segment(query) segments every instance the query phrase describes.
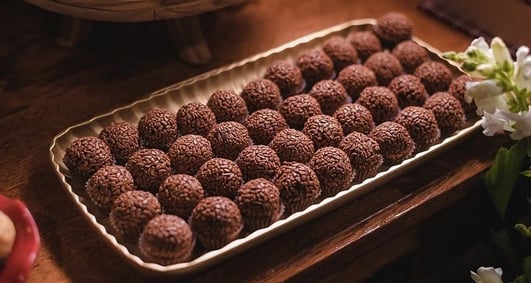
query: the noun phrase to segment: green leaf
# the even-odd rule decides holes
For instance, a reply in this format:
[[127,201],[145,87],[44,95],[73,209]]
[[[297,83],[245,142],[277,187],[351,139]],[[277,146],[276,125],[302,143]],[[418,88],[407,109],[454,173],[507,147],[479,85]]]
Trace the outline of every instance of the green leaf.
[[518,177],[521,166],[527,155],[528,139],[522,139],[508,149],[504,148],[500,148],[497,153],[493,165],[487,172],[485,176],[485,180],[488,192],[498,212],[502,219],[505,219],[505,215],[508,203],[512,194],[513,189]]
[[531,238],[531,227],[529,227],[523,224],[519,223],[514,226],[514,229],[521,233],[522,236],[526,238]]

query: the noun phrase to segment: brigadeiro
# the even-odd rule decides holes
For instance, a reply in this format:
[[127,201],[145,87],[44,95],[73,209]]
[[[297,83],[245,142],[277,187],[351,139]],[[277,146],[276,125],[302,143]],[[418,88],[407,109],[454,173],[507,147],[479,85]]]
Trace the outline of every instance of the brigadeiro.
[[180,108],[177,113],[176,118],[178,130],[181,135],[193,134],[196,135],[206,136],[216,123],[216,118],[214,112],[207,106],[203,104],[199,103],[192,102],[185,105]]
[[443,63],[435,61],[427,61],[419,65],[415,70],[414,75],[418,77],[424,85],[428,93],[432,94],[436,92],[443,91],[447,90],[452,80],[452,73]]
[[385,87],[366,87],[362,92],[357,102],[368,109],[371,113],[373,119],[376,125],[386,121],[391,121],[398,114],[399,108],[398,102],[396,96],[392,91]]
[[211,144],[213,153],[215,157],[226,158],[234,161],[243,149],[251,144],[251,139],[245,126],[237,122],[229,121],[231,122],[223,122],[216,125],[210,132],[207,137]]
[[279,219],[283,213],[283,207],[281,203],[280,193],[277,187],[268,180],[262,178],[258,178],[249,181],[240,188],[236,197],[235,202],[239,208],[243,219],[244,225],[248,231],[252,231],[266,227],[267,227]]
[[141,140],[145,148],[156,148],[166,150],[173,142],[177,137],[177,123],[175,114],[167,110],[161,109],[153,109],[144,114],[141,118],[138,124],[138,129]]
[[224,196],[233,199],[243,182],[243,177],[240,169],[236,163],[230,160],[221,158],[214,158],[204,163],[199,170],[196,176],[203,188],[207,196]]
[[315,98],[308,94],[302,94],[289,97],[282,102],[280,106],[279,113],[283,116],[290,127],[297,129],[302,129],[306,120],[312,116],[316,115],[321,114],[320,106],[318,102]]
[[269,145],[277,154],[282,162],[287,161],[291,161],[305,163],[310,160],[314,152],[314,147],[311,139],[303,133],[297,130],[293,129],[285,129],[277,134],[273,139]]
[[380,152],[382,155],[386,164],[391,164],[398,163],[410,157],[414,151],[415,145],[406,128],[395,122],[389,121],[380,124],[373,129],[369,135],[369,137],[376,141],[380,147]]
[[401,110],[395,119],[395,121],[405,127],[415,144],[415,150],[418,152],[425,150],[439,140],[440,136],[440,131],[437,124],[437,121],[432,111],[418,106],[410,106]]
[[264,78],[272,81],[279,87],[281,94],[284,98],[300,93],[304,87],[304,83],[301,72],[299,68],[293,64],[287,61],[276,61],[267,68]]
[[123,192],[114,202],[109,217],[110,223],[113,228],[119,237],[126,241],[136,243],[144,227],[149,220],[162,213],[160,204],[155,196],[149,192],[134,190],[133,191]]
[[131,155],[139,149],[139,133],[136,127],[128,122],[121,121],[119,122],[113,122],[108,125],[100,132],[99,137],[101,139],[109,146],[111,152],[117,163],[121,164],[125,164]]
[[202,200],[205,196],[203,188],[200,182],[193,176],[182,174],[175,174],[177,175],[172,175],[165,179],[162,183],[157,194],[157,198],[165,213],[176,215],[184,219],[188,219],[193,209],[201,199]]
[[373,71],[377,79],[378,85],[382,86],[386,86],[390,83],[392,79],[402,74],[403,70],[401,65],[399,61],[393,55],[388,52],[379,52],[372,55],[368,58],[364,64],[366,67]]
[[343,85],[348,94],[352,99],[353,102],[358,98],[362,90],[367,87],[372,86],[376,86],[377,82],[376,77],[373,71],[362,65],[350,65],[345,68],[340,72],[338,76],[337,81]]
[[347,188],[351,183],[355,174],[353,171],[348,155],[340,149],[333,147],[324,147],[316,151],[309,163],[310,168],[314,171],[319,180],[322,192],[322,197],[324,198],[335,195],[337,193]]
[[241,96],[246,103],[248,111],[251,113],[257,110],[266,108],[271,109],[277,110],[281,100],[281,96],[279,87],[275,83],[270,80],[266,79],[258,79],[252,81],[245,86],[241,92]]
[[447,136],[462,128],[465,123],[465,115],[460,103],[457,99],[446,92],[439,92],[434,94],[429,98],[425,101],[424,108],[431,110],[434,114],[439,128],[442,136]]
[[402,41],[411,39],[412,35],[412,24],[409,18],[402,13],[394,12],[389,12],[377,18],[377,22],[374,27],[374,31],[378,37],[384,41],[387,45],[392,46]]
[[99,169],[104,166],[113,164],[113,159],[111,151],[107,144],[102,140],[96,137],[90,136],[75,139],[67,148],[64,155],[63,160],[64,163],[73,175],[77,175],[86,180]]
[[465,112],[466,117],[475,117],[477,108],[474,103],[469,103],[465,100],[466,86],[467,82],[477,82],[483,80],[480,78],[474,77],[467,75],[461,75],[453,80],[448,89],[448,92],[454,97],[458,99],[462,106]]
[[415,42],[411,40],[407,40],[400,43],[392,49],[392,53],[398,60],[402,64],[403,70],[407,73],[413,73],[418,66],[424,62],[430,60],[429,54],[426,49]]
[[339,36],[333,36],[323,42],[322,47],[323,51],[327,54],[332,61],[335,69],[338,72],[345,67],[349,65],[354,64],[358,62],[358,57],[357,52],[350,42],[343,37]]
[[321,190],[319,180],[313,170],[308,166],[304,164],[296,162],[287,162],[282,165],[279,173],[273,182],[279,190],[281,198],[285,206],[286,212],[290,214],[304,209],[316,201],[321,196]]
[[221,248],[238,237],[243,227],[242,217],[238,207],[230,198],[216,196],[218,197],[208,197],[200,201],[193,211],[189,221],[191,229],[199,241],[205,248],[209,250]]
[[139,239],[139,251],[150,261],[164,265],[168,265],[186,261],[191,257],[195,244],[195,238],[189,226],[184,220],[177,216],[173,215],[162,214],[151,219],[146,225]]
[[363,62],[369,57],[373,54],[382,51],[382,47],[379,39],[373,32],[369,31],[355,31],[357,32],[350,33],[347,37],[347,39],[357,51],[358,55],[362,62]]
[[407,74],[396,77],[392,80],[388,87],[396,95],[400,108],[404,108],[408,106],[422,106],[428,97],[429,96],[424,86],[418,77],[412,75]]
[[90,177],[86,184],[87,195],[96,206],[101,208],[108,212],[112,206],[115,199],[123,192],[134,190],[134,181],[132,175],[122,166],[115,165],[113,166],[105,166],[101,168],[94,174]]
[[215,115],[216,120],[218,123],[228,121],[233,121],[240,122],[244,121],[248,113],[246,104],[242,97],[232,91],[228,90],[218,90],[212,93],[207,103],[207,105],[212,111]]
[[132,155],[126,165],[127,170],[132,174],[136,188],[149,191],[156,193],[158,190],[160,185],[167,177],[171,175],[171,163],[170,159],[163,151],[156,149],[141,149]]
[[302,132],[312,140],[315,149],[317,149],[328,146],[337,146],[343,137],[343,131],[341,125],[336,118],[326,115],[316,115],[309,118],[305,124]]
[[327,79],[331,79],[334,75],[334,66],[332,61],[325,52],[320,49],[315,48],[303,51],[297,58],[296,63],[301,71],[302,75],[305,80],[308,88],[317,82],[321,80]]
[[186,135],[178,138],[170,147],[168,154],[173,168],[177,174],[182,174],[195,175],[197,171],[204,162],[211,159],[213,156],[212,148],[210,142],[204,137],[196,135]]
[[249,135],[255,144],[269,144],[270,142],[277,133],[289,127],[288,126],[287,123],[280,113],[274,110],[268,109],[261,109],[251,114],[246,121],[245,125],[248,130]]
[[251,145],[243,150],[236,159],[236,163],[239,167],[246,181],[258,178],[264,178],[268,180],[272,180],[278,172],[280,165],[280,159],[274,150],[267,146],[263,145]]
[[322,80],[314,85],[311,90],[309,94],[317,100],[320,105],[321,110],[323,114],[331,115],[342,105],[346,103],[347,97],[347,93],[345,89],[342,84],[336,81],[330,80]]
[[343,134],[347,135],[354,131],[363,133],[367,134],[373,129],[375,125],[372,116],[371,112],[365,107],[360,104],[356,103],[350,103],[342,106],[334,113],[334,116],[341,125],[343,130]]
[[373,139],[362,133],[356,132],[352,132],[343,139],[338,147],[338,148],[342,150],[349,156],[353,169],[356,174],[354,181],[356,182],[360,182],[367,178],[375,175],[383,163],[383,158],[380,152],[379,144]]

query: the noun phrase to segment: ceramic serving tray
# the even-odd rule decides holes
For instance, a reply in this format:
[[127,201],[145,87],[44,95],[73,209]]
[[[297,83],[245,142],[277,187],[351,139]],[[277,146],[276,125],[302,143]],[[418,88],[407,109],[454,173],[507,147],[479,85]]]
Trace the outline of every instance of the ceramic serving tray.
[[[176,113],[181,106],[191,102],[206,103],[211,93],[219,89],[227,89],[239,92],[250,81],[263,77],[267,67],[277,60],[294,60],[301,51],[319,46],[325,40],[334,35],[346,36],[353,31],[369,29],[375,24],[375,19],[361,19],[344,23],[303,37],[268,51],[224,67],[219,68],[155,92],[146,98],[68,128],[57,135],[53,140],[50,147],[51,162],[67,194],[95,230],[97,234],[130,264],[141,271],[156,276],[183,276],[195,273],[248,249],[276,235],[347,203],[363,194],[375,189],[399,175],[457,144],[463,141],[480,127],[479,120],[468,122],[465,128],[426,150],[394,166],[382,168],[378,174],[337,194],[311,206],[302,211],[294,213],[265,228],[243,236],[220,249],[196,254],[191,261],[165,266],[145,261],[141,258],[137,247],[119,241],[112,233],[108,217],[95,207],[88,198],[85,192],[84,185],[79,179],[72,177],[62,160],[66,149],[76,138],[87,136],[97,136],[104,127],[113,121],[123,120],[136,125],[142,115],[153,108],[161,108],[170,110]],[[416,42],[427,48],[433,60],[439,60],[448,65],[455,75],[459,75],[460,71],[439,57],[439,52],[421,40],[414,38]]]

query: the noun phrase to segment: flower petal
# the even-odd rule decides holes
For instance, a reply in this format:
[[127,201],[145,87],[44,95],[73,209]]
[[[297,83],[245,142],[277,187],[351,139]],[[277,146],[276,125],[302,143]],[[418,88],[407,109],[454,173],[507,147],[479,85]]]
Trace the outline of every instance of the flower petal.
[[497,85],[495,80],[486,80],[479,82],[466,82],[466,88],[465,99],[469,104],[473,99],[477,107],[477,114],[482,115],[484,111],[490,113],[494,113],[496,108],[501,109],[507,109],[506,103],[502,96],[503,90]]
[[482,279],[479,276],[479,275],[472,271],[470,271],[470,275],[472,279],[473,279],[475,283],[483,283]]
[[501,268],[485,267],[482,267],[478,268],[477,273],[484,283],[503,283],[502,279],[501,278],[502,272]]
[[510,65],[512,69],[512,62],[513,62],[509,51],[504,42],[499,37],[495,37],[491,42],[491,47],[493,56],[496,62],[500,67],[504,64],[510,64]]
[[482,121],[482,126],[484,129],[483,134],[487,136],[492,136],[496,134],[500,134],[504,132],[504,127],[506,123],[507,122],[498,115],[495,114],[499,113],[498,111],[493,114],[484,111],[484,115]]

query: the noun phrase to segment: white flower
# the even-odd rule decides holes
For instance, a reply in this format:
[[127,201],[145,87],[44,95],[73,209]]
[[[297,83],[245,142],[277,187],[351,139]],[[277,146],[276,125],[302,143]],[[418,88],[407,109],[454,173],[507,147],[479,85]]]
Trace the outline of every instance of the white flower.
[[525,46],[521,46],[516,53],[516,67],[515,82],[518,88],[521,89],[527,88],[526,89],[531,92],[531,55],[529,55],[529,48]]
[[471,271],[470,274],[472,279],[477,283],[503,283],[502,279],[501,278],[503,272],[501,268],[485,267],[482,267],[478,268],[477,273]]
[[491,42],[491,47],[493,56],[495,61],[498,66],[503,66],[504,64],[508,64],[512,69],[513,65],[513,61],[511,57],[510,53],[504,42],[498,37],[495,37]]
[[473,68],[476,68],[469,73],[473,76],[487,76],[493,72],[496,66],[496,62],[492,51],[482,36],[473,40],[471,44],[464,53],[474,62],[478,65]]
[[469,103],[471,103],[473,99],[477,107],[477,114],[481,116],[484,112],[493,113],[497,109],[507,109],[507,105],[503,95],[503,89],[497,85],[495,80],[485,80],[478,82],[467,82],[466,85],[467,90],[465,96],[465,100]]
[[484,111],[484,115],[482,120],[483,134],[487,136],[492,136],[496,134],[502,134],[507,127],[509,122],[509,120],[508,122],[502,114],[501,116],[498,110],[493,114]]
[[506,111],[501,111],[504,115],[509,120],[512,127],[512,133],[510,137],[514,140],[519,140],[529,136],[531,136],[531,106],[528,111],[517,113]]

